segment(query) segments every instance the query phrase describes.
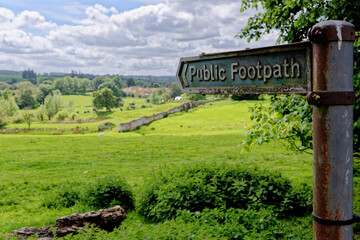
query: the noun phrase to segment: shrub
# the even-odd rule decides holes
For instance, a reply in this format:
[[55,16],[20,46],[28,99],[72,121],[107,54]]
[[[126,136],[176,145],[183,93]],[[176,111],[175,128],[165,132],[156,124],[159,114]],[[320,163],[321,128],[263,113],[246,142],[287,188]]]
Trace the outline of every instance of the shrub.
[[79,188],[74,186],[79,186],[79,184],[77,183],[72,183],[74,184],[66,183],[68,184],[63,184],[57,187],[56,193],[52,195],[45,200],[43,204],[45,207],[52,208],[57,208],[57,209],[65,207],[66,208],[74,206],[76,202],[80,200],[79,193]]
[[24,119],[23,119],[22,115],[18,115],[12,119],[12,122],[16,124],[20,123],[24,123]]
[[98,179],[94,182],[90,183],[67,183],[59,186],[55,193],[50,196],[43,202],[43,206],[50,208],[67,208],[73,206],[78,203],[98,209],[103,208],[108,208],[119,205],[126,210],[134,210],[134,199],[129,185],[121,178],[113,176]]
[[68,119],[68,113],[65,111],[61,111],[59,112],[55,115],[55,119],[59,121],[62,121],[66,119],[67,117]]
[[4,128],[8,123],[7,123],[6,119],[0,116],[0,129]]
[[110,122],[105,122],[101,123],[98,127],[98,130],[99,132],[107,130],[112,130],[112,127],[113,129],[116,125],[114,123]]
[[121,226],[110,233],[91,228],[81,232],[77,235],[65,237],[64,239],[106,239],[110,240],[125,239],[197,239],[195,240],[211,239],[215,240],[224,239],[268,239],[285,240],[289,239],[296,240],[308,240],[312,239],[312,230],[311,226],[312,220],[308,218],[292,220],[279,220],[273,211],[264,209],[256,210],[230,209],[206,209],[202,212],[181,211],[175,219],[170,220],[157,224],[149,224],[138,219],[132,214],[127,215],[129,219],[121,224]]
[[119,177],[112,176],[108,177],[101,178],[94,183],[87,185],[81,195],[81,201],[86,205],[91,206],[98,209],[103,208],[107,208],[112,207],[115,205],[119,205],[127,211],[134,209],[134,198],[130,187],[125,180]]
[[299,215],[310,212],[312,205],[311,194],[311,190],[308,186],[304,185],[297,188],[292,187],[289,180],[284,178],[278,173],[274,173],[255,170],[242,169],[238,166],[222,165],[216,166],[194,166],[186,167],[176,170],[169,170],[164,172],[150,180],[146,186],[144,191],[140,194],[138,204],[138,211],[146,217],[153,221],[160,222],[175,217],[179,210],[188,210],[192,212],[201,211],[206,208],[212,209],[224,206],[227,208],[258,209],[272,207],[280,216],[291,215]]

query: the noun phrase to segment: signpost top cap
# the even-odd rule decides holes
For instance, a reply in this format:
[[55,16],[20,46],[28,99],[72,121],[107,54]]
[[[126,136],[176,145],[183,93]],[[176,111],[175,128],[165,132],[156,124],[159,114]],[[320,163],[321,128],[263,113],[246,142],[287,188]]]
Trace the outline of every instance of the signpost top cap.
[[355,26],[352,24],[345,21],[333,20],[328,20],[330,21],[325,21],[318,23],[311,28],[308,35],[311,42],[316,42],[340,41],[355,41]]

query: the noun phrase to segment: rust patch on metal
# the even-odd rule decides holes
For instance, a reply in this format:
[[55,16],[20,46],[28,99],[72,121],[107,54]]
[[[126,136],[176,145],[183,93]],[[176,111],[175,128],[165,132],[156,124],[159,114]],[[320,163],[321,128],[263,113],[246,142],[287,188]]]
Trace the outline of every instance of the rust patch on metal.
[[329,51],[331,51],[331,45],[325,44],[316,43],[314,44],[313,45],[313,61],[314,65],[313,72],[313,91],[326,91],[328,88],[328,65]]
[[[329,159],[329,142],[331,138],[331,134],[329,131],[327,122],[329,121],[329,107],[325,106],[319,106],[321,107],[314,106],[313,116],[314,132],[313,139],[319,144],[314,144],[314,187],[313,210],[315,215],[325,219],[339,220],[339,213],[330,212],[329,200],[328,198],[330,189],[329,188],[329,176],[331,176],[331,171],[336,171],[330,163],[331,159]],[[341,226],[328,226],[314,221],[313,225],[314,229],[314,239],[341,239],[342,233]],[[337,217],[334,219],[334,215]]]
[[310,105],[324,106],[333,105],[354,105],[355,103],[355,92],[353,91],[339,92],[322,92],[316,91],[318,92],[309,92],[307,96],[307,100]]

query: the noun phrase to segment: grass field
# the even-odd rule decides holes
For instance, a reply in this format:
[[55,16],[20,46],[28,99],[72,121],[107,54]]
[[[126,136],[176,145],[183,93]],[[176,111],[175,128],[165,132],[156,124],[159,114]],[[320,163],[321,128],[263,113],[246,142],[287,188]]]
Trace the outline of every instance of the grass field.
[[[213,163],[225,162],[231,164],[240,164],[245,167],[280,171],[286,177],[292,180],[295,185],[303,183],[312,184],[312,156],[308,154],[295,154],[286,150],[283,146],[278,143],[274,142],[256,147],[252,152],[243,152],[241,143],[244,139],[244,132],[250,125],[249,119],[248,106],[254,102],[248,101],[236,102],[228,100],[203,105],[198,108],[172,115],[143,127],[133,132],[124,133],[106,132],[105,136],[98,136],[98,133],[58,135],[1,134],[0,139],[1,145],[0,160],[0,233],[7,233],[25,226],[38,227],[53,224],[56,218],[76,212],[82,212],[92,210],[84,207],[76,205],[72,208],[51,209],[44,207],[42,203],[63,183],[92,182],[103,176],[123,176],[137,193],[146,180],[162,169],[176,168],[182,165],[204,162]],[[112,115],[111,121],[124,121],[144,115],[151,114],[177,105],[173,103],[155,107],[131,111],[117,112]],[[74,100],[76,108],[89,107],[87,97],[77,96]],[[45,128],[52,124],[35,124],[34,127]],[[139,221],[135,214],[130,216],[128,221]],[[99,123],[90,123],[86,126],[96,127]],[[306,222],[311,229],[311,220],[309,216]],[[66,124],[53,124],[62,129]],[[136,106],[143,103],[137,101]]]
[[14,80],[17,80],[15,81],[20,82],[22,80],[22,76],[20,75],[4,75],[0,74],[0,81],[9,83]]
[[[124,98],[123,103],[124,107],[122,107],[123,111],[119,111],[119,108],[115,109],[111,112],[105,112],[103,108],[97,113],[93,113],[93,108],[90,95],[86,96],[80,95],[68,95],[62,96],[64,112],[68,110],[67,109],[71,100],[74,102],[74,108],[71,114],[75,114],[75,120],[73,121],[68,120],[62,121],[56,121],[56,119],[52,119],[51,121],[41,122],[37,121],[34,117],[31,127],[31,130],[25,133],[31,135],[41,135],[45,134],[49,135],[54,134],[71,134],[76,129],[83,129],[82,133],[87,133],[97,131],[97,127],[101,122],[108,121],[112,122],[115,124],[126,122],[139,117],[142,115],[151,115],[171,108],[179,105],[180,103],[173,102],[160,105],[153,105],[146,102],[146,99],[142,98]],[[19,124],[9,124],[8,127],[11,128],[26,129],[27,125],[24,123]],[[135,103],[135,110],[126,110],[130,103]],[[35,115],[37,110],[31,110]],[[144,105],[147,108],[140,108]]]

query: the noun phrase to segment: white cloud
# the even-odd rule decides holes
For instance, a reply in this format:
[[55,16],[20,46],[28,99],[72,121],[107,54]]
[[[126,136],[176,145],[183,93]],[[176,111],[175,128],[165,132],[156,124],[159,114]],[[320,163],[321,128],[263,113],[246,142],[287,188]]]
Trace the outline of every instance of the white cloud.
[[[99,4],[87,7],[84,18],[71,25],[60,25],[47,21],[39,12],[31,11],[24,11],[16,15],[8,9],[0,8],[0,22],[4,26],[0,32],[0,52],[11,55],[8,68],[21,70],[32,66],[37,72],[64,71],[76,70],[87,72],[103,74],[107,73],[130,74],[175,75],[179,57],[192,56],[204,52],[214,52],[227,51],[274,44],[276,38],[275,34],[270,35],[261,43],[249,45],[243,40],[234,37],[241,27],[246,25],[247,18],[254,12],[240,13],[240,4],[229,0],[219,1],[212,0],[204,2],[185,0],[166,0],[129,11],[120,13],[113,7],[107,8]],[[0,60],[0,67],[4,67],[4,63]]]

